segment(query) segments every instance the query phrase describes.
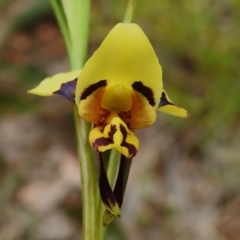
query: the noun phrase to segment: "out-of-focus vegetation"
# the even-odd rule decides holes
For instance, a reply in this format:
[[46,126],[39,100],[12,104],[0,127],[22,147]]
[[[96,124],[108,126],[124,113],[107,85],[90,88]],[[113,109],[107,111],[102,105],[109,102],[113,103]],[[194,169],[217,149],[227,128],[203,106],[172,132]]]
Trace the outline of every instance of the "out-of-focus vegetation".
[[[141,139],[141,150],[134,160],[126,193],[121,220],[117,220],[110,226],[109,233],[110,239],[217,240],[240,240],[240,138],[240,106],[240,70],[240,0],[203,0],[199,1],[185,0],[181,1],[165,0],[138,0],[134,20],[144,29],[156,51],[163,69],[164,87],[175,102],[189,110],[190,116],[187,120],[159,114],[157,123],[152,127],[138,132]],[[43,98],[27,95],[26,91],[37,84],[44,77],[54,73],[68,70],[66,50],[48,1],[13,0],[5,2],[0,0],[0,51],[0,205],[0,239],[9,240],[29,239],[54,240],[79,238],[81,203],[79,195],[79,181],[76,156],[74,129],[72,117],[72,105],[58,96]],[[93,53],[111,28],[122,19],[127,2],[122,0],[93,0],[92,5],[89,47],[89,56]]]

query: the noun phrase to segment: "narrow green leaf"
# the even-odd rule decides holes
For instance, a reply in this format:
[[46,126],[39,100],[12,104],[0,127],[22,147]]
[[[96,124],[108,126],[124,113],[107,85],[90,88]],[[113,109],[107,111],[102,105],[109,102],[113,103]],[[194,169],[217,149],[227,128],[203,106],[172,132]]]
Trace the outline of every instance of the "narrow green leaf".
[[97,182],[95,168],[94,163],[92,159],[92,150],[88,140],[88,135],[91,127],[92,126],[88,123],[78,115],[78,110],[76,106],[74,110],[77,138],[77,146],[79,158],[80,167],[81,175],[81,187],[82,197],[83,219],[83,239],[99,240],[98,233],[99,235],[97,228],[97,197],[98,192],[97,189]]
[[71,57],[70,61],[72,67],[73,65],[73,69],[79,69],[79,66],[76,66],[76,61],[80,63],[81,67],[84,65],[86,58],[87,54],[88,38],[85,36],[88,36],[89,28],[90,5],[91,1],[89,0],[61,0],[65,14],[69,30],[69,34],[72,48],[71,53]]
[[129,0],[128,4],[124,17],[123,22],[126,23],[131,23],[132,21],[132,19],[136,3],[136,0]]
[[[68,27],[66,20],[66,19],[61,2],[58,0],[50,0],[51,5],[58,23],[59,26],[65,42],[68,54],[71,54],[71,44],[69,32]],[[69,58],[71,58],[70,55]]]

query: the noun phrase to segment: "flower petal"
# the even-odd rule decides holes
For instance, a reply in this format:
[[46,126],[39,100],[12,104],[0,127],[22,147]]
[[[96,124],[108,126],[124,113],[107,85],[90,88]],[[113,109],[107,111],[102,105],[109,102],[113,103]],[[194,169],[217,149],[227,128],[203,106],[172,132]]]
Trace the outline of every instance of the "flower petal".
[[188,112],[183,108],[179,107],[173,103],[172,102],[168,96],[166,91],[164,90],[163,89],[162,95],[160,99],[159,108],[157,110],[176,116],[186,118],[184,117],[188,117]]
[[[131,116],[128,122],[127,117],[126,118],[125,122],[130,124],[128,125],[130,125],[132,129],[138,129],[147,127],[153,124],[156,120],[156,111],[148,102],[148,101],[141,93],[135,92],[135,94],[133,96],[133,102],[131,112]],[[119,113],[120,114],[118,115],[124,119],[124,114],[126,113]]]
[[138,25],[131,23],[119,23],[112,29],[99,48],[87,62],[84,67],[78,81],[76,93],[76,103],[78,104],[84,91],[91,85],[101,80],[106,80],[108,85],[121,83],[130,88],[133,87],[134,82],[139,81],[147,88],[152,96],[154,108],[157,108],[159,98],[160,98],[162,90],[162,72],[156,55],[147,37]]
[[53,95],[56,91],[60,90],[63,83],[66,83],[76,79],[79,77],[81,70],[76,70],[74,71],[73,71],[65,73],[61,73],[54,75],[51,77],[46,78],[42,81],[40,83],[38,86],[28,91],[28,93],[34,94],[42,96],[49,96]]
[[130,158],[136,155],[137,151],[139,148],[139,141],[134,132],[129,129],[128,128],[126,124],[118,117],[113,117],[113,118],[110,123],[106,125],[104,130],[102,126],[95,127],[90,131],[89,138],[90,143],[94,149],[98,151],[103,152],[110,149],[115,148],[125,156],[128,158]]
[[98,89],[94,91],[84,99],[81,100],[78,106],[79,115],[85,119],[88,122],[92,123],[96,125],[102,125],[106,124],[107,119],[110,114],[110,113],[108,110],[104,109],[101,107],[101,103],[102,97],[104,93],[104,87],[99,87]]
[[114,117],[109,124],[105,127],[104,131],[104,135],[109,137],[113,142],[115,144],[115,148],[120,152],[127,158],[131,158],[136,155],[137,151],[139,148],[139,141],[134,132],[129,129],[128,128],[126,124],[118,117]]
[[103,130],[102,132],[102,127],[96,127],[92,129],[89,134],[89,141],[92,147],[96,150],[100,152],[103,152],[107,150],[111,149],[115,147],[115,145],[110,137],[104,135]]

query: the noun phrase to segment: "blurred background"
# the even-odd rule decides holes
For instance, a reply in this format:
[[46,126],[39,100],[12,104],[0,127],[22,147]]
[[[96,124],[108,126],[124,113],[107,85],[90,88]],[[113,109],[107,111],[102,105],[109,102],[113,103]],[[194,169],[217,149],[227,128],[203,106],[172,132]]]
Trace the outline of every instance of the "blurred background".
[[[141,145],[140,151],[133,161],[123,206],[121,218],[114,221],[108,229],[108,239],[167,240],[240,240],[240,234],[240,96],[240,70],[240,0],[184,0],[180,1],[168,0],[138,0],[134,21],[142,27],[152,43],[163,68],[164,87],[168,92],[172,100],[189,111],[190,117],[186,119],[177,118],[159,113],[157,122],[149,128],[137,131]],[[49,4],[48,0],[12,0],[4,1],[0,0],[0,161],[0,240],[70,240],[81,239],[81,207],[79,171],[76,155],[76,148],[72,104],[60,96],[44,98],[26,94],[26,91],[34,87],[46,76],[69,70],[65,46]],[[122,0],[92,0],[89,48],[89,57],[96,49],[112,27],[123,18],[127,2]]]

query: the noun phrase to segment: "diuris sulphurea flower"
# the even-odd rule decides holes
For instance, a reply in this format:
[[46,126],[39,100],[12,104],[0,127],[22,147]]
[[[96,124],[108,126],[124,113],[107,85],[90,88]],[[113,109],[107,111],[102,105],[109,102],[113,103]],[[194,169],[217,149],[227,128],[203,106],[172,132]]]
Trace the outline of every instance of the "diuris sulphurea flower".
[[[135,129],[145,128],[153,124],[156,119],[156,109],[180,117],[187,117],[187,111],[177,106],[172,102],[163,88],[162,77],[162,70],[157,57],[147,37],[139,26],[133,23],[119,23],[113,28],[93,55],[87,61],[82,70],[75,71],[67,73],[61,73],[45,79],[35,88],[29,91],[29,93],[45,96],[55,94],[59,94],[66,97],[77,105],[79,115],[88,122],[92,123],[93,127],[89,134],[89,141],[92,147],[99,153],[115,148],[122,154],[122,163],[135,156],[139,148],[139,141],[134,132]],[[102,156],[100,153],[100,170],[99,181],[103,183],[100,187],[100,191],[101,195],[111,219],[120,214],[119,206],[121,206],[122,200],[111,192],[111,196],[104,200],[104,187],[108,182],[103,166]],[[106,187],[111,190],[110,186]]]

